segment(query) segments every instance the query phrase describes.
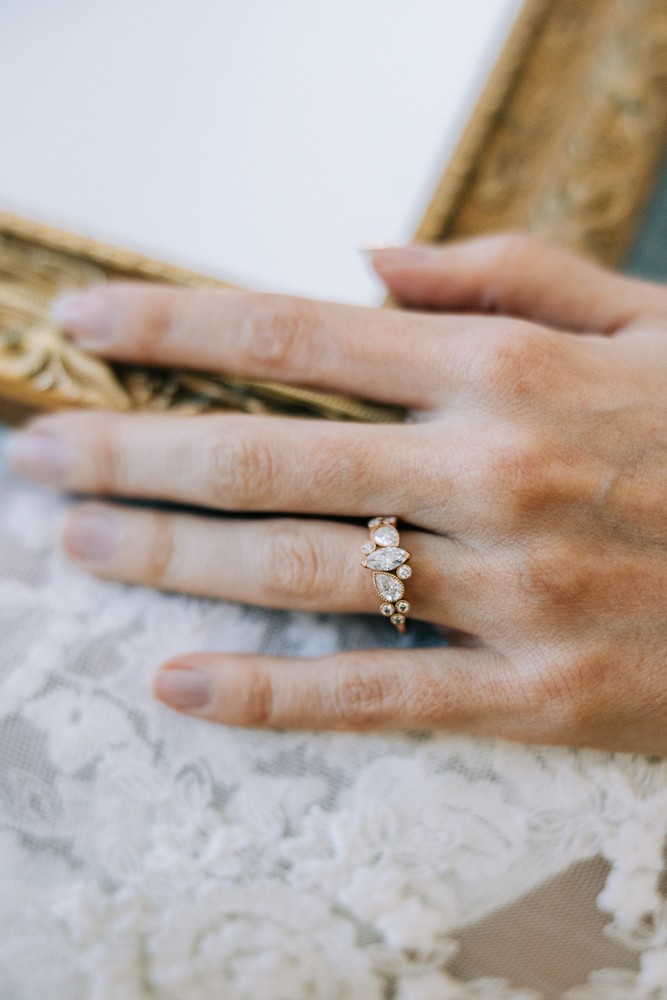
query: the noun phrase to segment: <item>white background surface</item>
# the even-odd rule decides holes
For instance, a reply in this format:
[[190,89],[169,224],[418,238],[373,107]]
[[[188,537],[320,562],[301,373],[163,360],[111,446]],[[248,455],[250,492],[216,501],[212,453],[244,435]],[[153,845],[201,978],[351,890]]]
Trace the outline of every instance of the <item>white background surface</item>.
[[409,241],[520,4],[520,0],[113,0],[4,0],[0,5],[0,206],[257,287],[367,303],[378,302],[382,294],[354,248],[364,243]]

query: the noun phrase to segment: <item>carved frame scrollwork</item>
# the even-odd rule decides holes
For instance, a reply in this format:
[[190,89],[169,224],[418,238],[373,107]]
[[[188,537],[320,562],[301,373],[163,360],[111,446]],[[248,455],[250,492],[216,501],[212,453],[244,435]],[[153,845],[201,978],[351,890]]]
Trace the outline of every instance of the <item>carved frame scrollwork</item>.
[[612,266],[621,263],[652,191],[667,139],[667,4],[660,0],[528,0],[521,13],[415,236],[418,240],[436,241],[507,229],[526,231],[591,255]]
[[[623,258],[650,193],[665,146],[667,118],[667,8],[662,0],[526,0],[502,53],[414,238],[421,241],[437,241],[503,229],[522,229],[616,264]],[[36,410],[72,406],[200,412],[221,409],[308,414],[336,419],[383,421],[400,419],[400,411],[313,390],[205,373],[106,364],[73,346],[47,317],[48,304],[56,292],[115,277],[225,287],[221,281],[5,213],[0,213],[0,417],[14,423]]]

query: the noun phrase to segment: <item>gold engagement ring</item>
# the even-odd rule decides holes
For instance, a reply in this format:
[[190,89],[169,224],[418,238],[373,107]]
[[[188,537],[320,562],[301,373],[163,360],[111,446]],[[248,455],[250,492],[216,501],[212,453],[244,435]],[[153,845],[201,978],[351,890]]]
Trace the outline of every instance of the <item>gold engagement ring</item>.
[[401,547],[399,533],[396,527],[397,517],[379,516],[371,519],[368,523],[370,538],[360,548],[366,557],[360,565],[373,571],[373,580],[376,591],[383,600],[379,612],[391,621],[401,633],[406,631],[406,615],[410,608],[409,602],[404,599],[404,583],[412,574],[412,568],[406,564],[411,554]]

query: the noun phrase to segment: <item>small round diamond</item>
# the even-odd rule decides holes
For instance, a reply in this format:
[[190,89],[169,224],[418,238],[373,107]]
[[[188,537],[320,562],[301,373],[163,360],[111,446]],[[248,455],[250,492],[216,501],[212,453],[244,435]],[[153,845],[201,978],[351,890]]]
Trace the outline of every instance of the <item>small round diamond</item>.
[[368,527],[372,529],[373,528],[380,525],[385,523],[395,525],[397,521],[397,517],[380,515],[372,519],[368,523]]
[[380,609],[381,614],[388,617],[394,614],[395,609],[393,605],[389,604],[383,604]]
[[401,625],[405,623],[405,619],[404,615],[400,614],[393,614],[389,620],[395,625]]
[[396,575],[400,578],[405,580],[409,578],[412,574],[412,570],[410,566],[406,565],[400,565],[396,570]]
[[376,546],[373,541],[369,540],[364,543],[361,547],[361,551],[365,554],[369,554],[375,550]]
[[409,601],[401,600],[396,605],[396,611],[403,614],[407,613],[410,609]]

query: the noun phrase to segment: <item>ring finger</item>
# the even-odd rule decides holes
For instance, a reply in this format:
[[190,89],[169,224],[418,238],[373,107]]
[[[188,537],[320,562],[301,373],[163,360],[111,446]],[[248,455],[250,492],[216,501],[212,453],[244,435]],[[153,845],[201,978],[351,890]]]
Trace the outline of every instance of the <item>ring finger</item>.
[[[360,545],[367,537],[359,526],[322,521],[281,518],[250,520],[139,510],[116,505],[87,502],[71,507],[64,521],[62,539],[66,554],[77,564],[98,576],[164,589],[282,609],[337,612],[377,612],[382,601],[374,589],[371,571],[362,568]],[[410,602],[410,615],[473,634],[480,624],[479,602],[471,597],[478,574],[477,557],[462,543],[416,531],[401,531],[401,543],[411,554],[413,575],[406,584],[405,598]]]

